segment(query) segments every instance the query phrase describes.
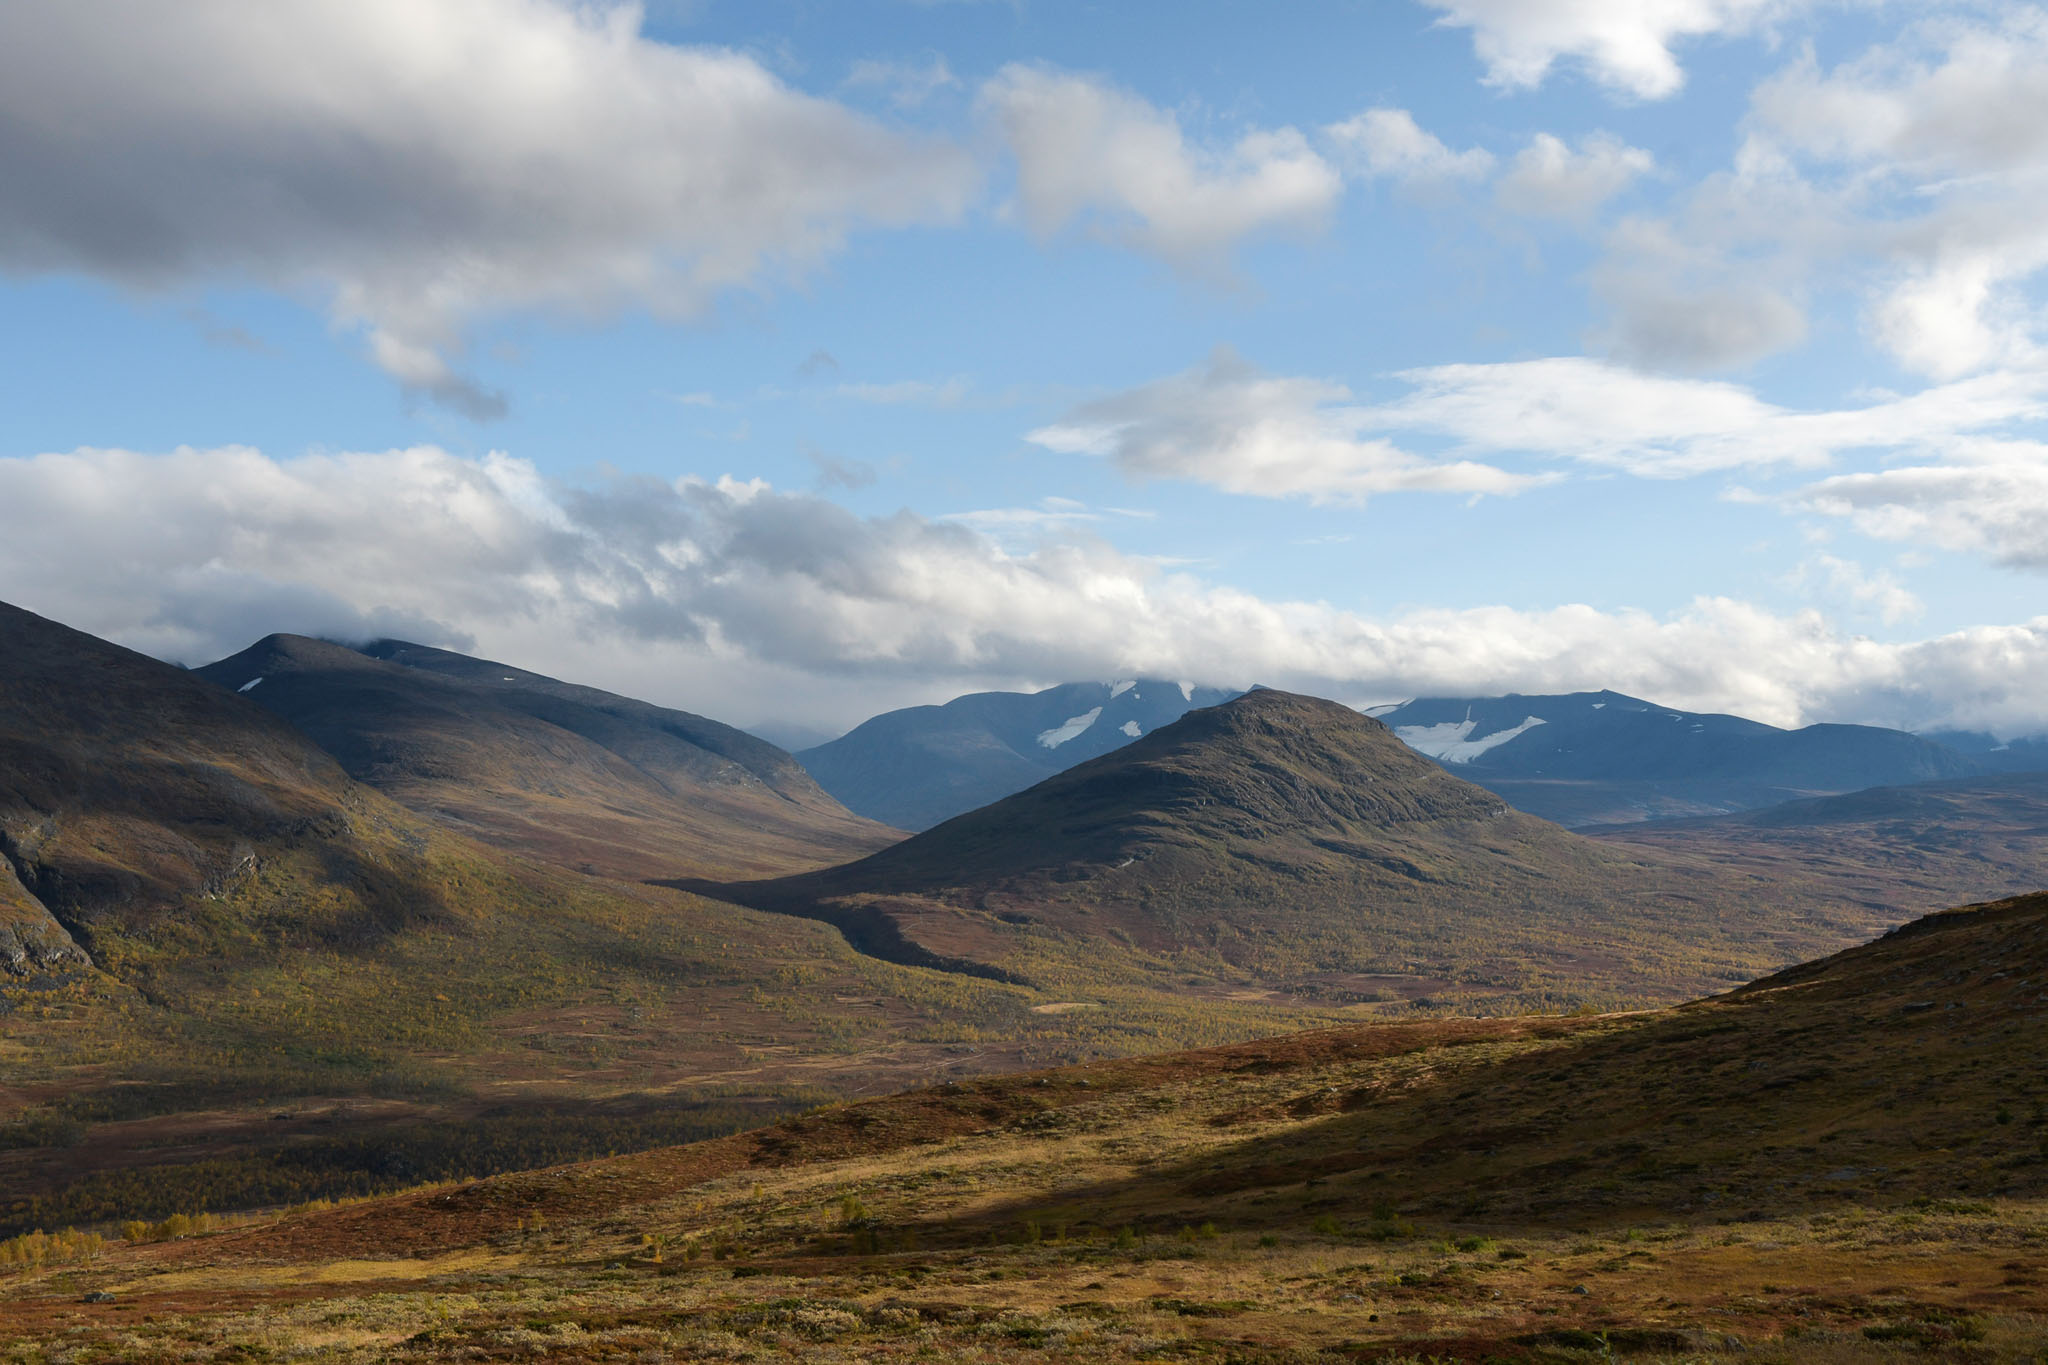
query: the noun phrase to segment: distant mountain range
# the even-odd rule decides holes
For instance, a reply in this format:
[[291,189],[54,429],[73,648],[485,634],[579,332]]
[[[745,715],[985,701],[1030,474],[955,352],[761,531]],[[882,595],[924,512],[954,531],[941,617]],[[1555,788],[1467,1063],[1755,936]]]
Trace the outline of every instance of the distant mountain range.
[[557,680],[505,664],[400,641],[382,641],[357,649],[299,636],[275,635],[195,673],[281,716],[339,760],[350,775],[481,840],[587,872],[633,879],[683,875],[757,875],[842,861],[893,842],[897,832],[855,816],[834,800],[782,749],[717,721]]
[[1238,694],[1232,691],[1153,678],[1107,683],[1071,683],[1035,693],[988,692],[963,696],[943,705],[906,708],[874,717],[840,738],[796,753],[797,759],[826,791],[854,812],[900,829],[920,830],[1022,790],[1055,773],[1111,751],[1178,719],[1191,709],[1214,705]]
[[1610,691],[1571,694],[1422,699],[1374,710],[1407,744],[1526,811],[1572,827],[1719,814],[1817,795],[1983,774],[1996,768],[1981,756],[1901,731],[1868,726],[1823,724],[1790,731],[1734,716],[1683,712]]
[[[1922,736],[1880,727],[1826,724],[1788,730],[1733,716],[1681,711],[1610,691],[1565,694],[1421,699],[1370,709],[1412,747],[1520,809],[1570,828],[1720,814],[1871,787],[2048,769],[2048,739],[2002,742],[1987,734],[1948,732]],[[983,693],[877,716],[838,739],[795,755],[827,791],[860,815],[916,831],[1026,788],[1046,776],[1111,751],[1193,709],[1238,695],[1231,691],[1146,680],[1134,683],[1070,684],[1036,693]]]

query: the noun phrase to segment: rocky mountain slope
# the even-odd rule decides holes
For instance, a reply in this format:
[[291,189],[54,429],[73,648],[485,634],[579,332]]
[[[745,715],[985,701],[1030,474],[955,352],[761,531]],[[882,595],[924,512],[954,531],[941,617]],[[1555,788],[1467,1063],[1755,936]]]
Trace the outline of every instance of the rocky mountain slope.
[[854,811],[902,829],[921,830],[1024,789],[1051,774],[1109,752],[1174,721],[1191,709],[1218,704],[1233,695],[1230,691],[1143,678],[1124,682],[1067,684],[1031,694],[995,692],[963,696],[941,706],[914,707],[878,715],[837,740],[801,751],[797,757],[825,788]]
[[276,635],[195,672],[281,716],[337,758],[351,776],[478,839],[582,871],[634,879],[662,876],[759,874],[827,864],[885,846],[897,833],[851,814],[823,791],[786,752],[715,721],[460,654],[389,640],[359,650],[298,636]]
[[375,818],[338,764],[287,724],[189,674],[0,603],[0,850],[8,867],[0,892],[15,949],[0,956],[18,968],[78,966],[83,949],[107,967],[154,957],[192,929],[186,912],[196,904],[227,906],[271,865],[317,865],[349,889],[346,897],[307,909],[300,930],[347,940],[380,934],[400,922],[439,913],[439,895],[410,879],[398,840],[364,837]]

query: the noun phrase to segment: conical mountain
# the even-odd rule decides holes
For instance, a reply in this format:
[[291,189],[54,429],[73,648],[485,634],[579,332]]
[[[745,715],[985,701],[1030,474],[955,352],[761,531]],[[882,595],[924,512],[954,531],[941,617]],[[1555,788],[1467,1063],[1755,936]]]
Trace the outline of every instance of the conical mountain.
[[587,872],[636,879],[680,875],[757,875],[825,865],[881,847],[898,837],[896,832],[852,814],[825,793],[786,751],[717,721],[554,679],[504,664],[399,641],[382,641],[359,650],[302,636],[275,635],[196,672],[290,721],[340,760],[350,775],[485,842]]
[[1264,689],[1189,715],[1133,743],[847,866],[768,882],[723,886],[714,893],[752,905],[829,919],[871,951],[1051,984],[1147,979],[1353,998],[1510,996],[1527,1005],[1604,991],[1625,999],[1670,999],[1715,988],[1853,939],[1870,917],[1853,907],[1758,895],[1760,881],[1633,849],[1618,851],[1524,814],[1409,749],[1382,723],[1333,702]]

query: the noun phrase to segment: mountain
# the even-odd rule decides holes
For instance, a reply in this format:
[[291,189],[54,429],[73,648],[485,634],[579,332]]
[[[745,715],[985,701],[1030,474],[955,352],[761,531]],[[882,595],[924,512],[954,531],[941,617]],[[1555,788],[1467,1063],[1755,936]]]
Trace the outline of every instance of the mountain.
[[330,1208],[276,1213],[208,1235],[106,1247],[92,1260],[23,1272],[1,1290],[14,1334],[30,1350],[229,1358],[275,1352],[280,1338],[335,1330],[424,1362],[526,1354],[734,1359],[1223,1359],[1254,1365],[1320,1360],[1576,1362],[2034,1360],[2040,1355],[2048,1194],[2039,1057],[2048,1044],[2048,895],[1922,918],[1874,942],[1680,1008],[1617,1015],[1385,1022],[930,1088],[822,1109],[732,1137]]
[[838,739],[798,752],[797,758],[820,784],[851,810],[900,829],[921,830],[1029,787],[1047,776],[1112,751],[1179,718],[1189,710],[1226,701],[1234,692],[1182,683],[1143,679],[1110,683],[1073,683],[1030,694],[999,692],[971,694],[941,705],[909,708],[876,716]]
[[[370,772],[422,772],[450,795],[493,811],[586,810],[593,790],[646,798],[654,775],[743,765],[754,741],[702,758],[632,706],[571,696],[548,724],[461,681],[309,642],[277,641],[262,682],[242,692],[14,608],[0,605],[0,1280],[15,1233],[299,1203],[726,1133],[830,1098],[952,1072],[994,1071],[1258,1035],[1334,1017],[1330,1008],[1130,989],[1101,994],[1090,1011],[1042,1010],[1058,1000],[1026,987],[920,971],[859,954],[830,926],[568,868],[464,836],[458,823],[398,804],[257,700],[267,688],[317,701],[326,672],[360,672],[327,692],[343,719],[388,704],[388,722],[335,730],[333,741]],[[813,790],[799,772],[778,792],[766,763],[731,784],[767,805]],[[456,788],[479,776],[537,796],[533,807]],[[568,725],[588,725],[619,748],[588,741]],[[531,853],[560,857],[539,829]],[[643,845],[659,852],[675,821]]]
[[142,970],[192,929],[182,912],[194,903],[226,904],[271,864],[317,864],[350,889],[347,895],[307,909],[300,930],[345,941],[381,934],[401,920],[438,915],[438,897],[410,884],[387,848],[373,848],[357,829],[365,812],[339,765],[284,722],[179,670],[0,603],[0,849],[8,869],[0,884],[7,947],[0,957],[15,969],[83,967],[86,953],[110,971],[131,964]]
[[1499,794],[1520,809],[1571,827],[1725,813],[1808,796],[1973,775],[1990,770],[1980,759],[1920,736],[1869,726],[1815,725],[1790,731],[1733,716],[1679,711],[1609,691],[1560,695],[1422,699],[1372,710],[1406,742],[1465,778]]
[[382,641],[359,650],[298,636],[274,635],[196,673],[282,717],[337,758],[350,775],[481,840],[586,872],[638,880],[666,875],[754,875],[833,863],[884,846],[898,834],[852,814],[824,792],[789,754],[762,740],[705,718],[570,684],[503,664],[398,641]]
[[690,888],[762,908],[828,919],[864,949],[904,961],[1075,989],[1107,979],[1141,979],[1225,992],[1251,984],[1315,996],[1550,999],[1608,991],[1607,998],[1670,999],[1849,941],[1882,914],[1808,887],[1773,895],[1771,874],[1732,876],[1703,861],[1604,845],[1522,813],[1404,746],[1384,724],[1336,703],[1266,689],[1196,712],[1113,751],[847,866],[774,880]]

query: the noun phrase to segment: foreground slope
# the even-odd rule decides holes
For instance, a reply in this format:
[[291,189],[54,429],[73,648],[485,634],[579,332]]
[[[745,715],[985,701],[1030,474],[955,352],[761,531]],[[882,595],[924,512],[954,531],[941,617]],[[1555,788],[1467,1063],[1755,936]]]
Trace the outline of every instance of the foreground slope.
[[1571,694],[1421,699],[1373,711],[1406,742],[1523,810],[1571,827],[1710,815],[1875,786],[1959,778],[1993,770],[1982,759],[1920,736],[1881,727],[1823,724],[1790,731],[1740,717],[1675,710],[1610,691]]
[[1710,863],[1597,844],[1524,814],[1404,747],[1383,724],[1332,702],[1263,689],[1188,716],[1123,748],[847,866],[773,881],[698,888],[751,905],[828,919],[870,952],[1080,990],[1101,980],[1142,979],[1221,989],[1249,984],[1330,998],[1371,999],[1378,993],[1523,1000],[1677,999],[1852,940],[1882,914],[1825,894],[1779,893],[1761,876],[1725,875]]
[[1152,679],[1107,683],[1073,683],[1033,693],[977,692],[941,705],[906,708],[874,717],[840,738],[802,751],[797,757],[828,791],[855,811],[899,828],[921,830],[1019,791],[1056,772],[1111,751],[1176,720],[1189,710],[1225,702],[1234,692]]
[[[2032,1062],[2048,1044],[2048,895],[1933,915],[1869,944],[1676,1010],[1599,1017],[1429,1021],[1315,1032],[1222,1048],[973,1082],[825,1110],[734,1138],[290,1217],[183,1243],[146,1243],[18,1276],[0,1292],[25,1341],[147,1350],[172,1361],[321,1343],[333,1359],[609,1358],[866,1360],[1225,1359],[1252,1365],[1349,1361],[2037,1360],[2048,1297],[2048,1085]],[[114,1303],[80,1307],[86,1290],[111,1291]]]
[[358,650],[299,636],[276,635],[196,672],[282,716],[338,758],[351,776],[487,842],[596,874],[637,879],[685,874],[746,875],[824,865],[882,847],[897,833],[851,814],[825,793],[786,752],[714,721],[468,656],[387,640]]

